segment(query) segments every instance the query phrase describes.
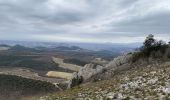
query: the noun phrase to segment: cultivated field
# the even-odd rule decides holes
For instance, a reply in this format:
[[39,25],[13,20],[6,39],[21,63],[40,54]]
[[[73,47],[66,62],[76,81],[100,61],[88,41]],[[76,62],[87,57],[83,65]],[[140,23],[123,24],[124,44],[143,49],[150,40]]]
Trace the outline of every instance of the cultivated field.
[[46,77],[38,75],[39,74],[26,68],[0,68],[0,74],[11,75],[22,76],[20,77],[27,78],[37,80],[46,81],[52,83],[58,83],[66,81],[66,79],[63,79],[59,78],[61,79],[58,78]]
[[78,72],[81,67],[81,66],[76,65],[72,64],[65,63],[64,64],[63,59],[54,57],[52,57],[53,61],[58,64],[59,64],[58,68],[59,67],[66,69],[67,69]]
[[46,75],[49,77],[61,78],[66,79],[68,80],[72,78],[72,73],[61,72],[55,71],[49,71]]
[[4,51],[9,49],[9,47],[0,47],[0,51]]

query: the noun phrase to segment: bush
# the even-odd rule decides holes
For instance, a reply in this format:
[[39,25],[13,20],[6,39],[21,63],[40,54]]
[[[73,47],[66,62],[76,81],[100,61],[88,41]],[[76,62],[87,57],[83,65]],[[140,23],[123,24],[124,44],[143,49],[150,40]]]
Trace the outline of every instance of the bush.
[[165,42],[161,40],[159,41],[155,40],[153,35],[149,35],[144,42],[142,47],[139,48],[137,52],[134,53],[132,58],[132,62],[134,62],[141,58],[148,58],[150,57],[155,58],[159,58],[163,57],[165,53],[167,50],[168,46]]
[[82,76],[78,77],[78,76],[74,78],[73,77],[72,82],[70,87],[72,87],[80,85],[83,81],[83,77]]

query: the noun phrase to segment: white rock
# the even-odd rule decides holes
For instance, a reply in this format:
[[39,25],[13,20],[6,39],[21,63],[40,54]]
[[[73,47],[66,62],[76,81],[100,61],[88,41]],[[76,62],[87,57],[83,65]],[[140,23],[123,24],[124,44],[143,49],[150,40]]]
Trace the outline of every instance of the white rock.
[[164,87],[162,90],[164,93],[169,94],[170,94],[170,87]]
[[158,78],[156,78],[148,80],[147,84],[155,84],[158,80]]
[[84,81],[85,80],[86,80],[92,76],[102,71],[103,70],[103,66],[92,64],[87,64],[83,67],[82,67],[78,73],[78,76],[82,76]]
[[106,98],[111,100],[114,99],[115,93],[113,92],[111,92],[107,94]]

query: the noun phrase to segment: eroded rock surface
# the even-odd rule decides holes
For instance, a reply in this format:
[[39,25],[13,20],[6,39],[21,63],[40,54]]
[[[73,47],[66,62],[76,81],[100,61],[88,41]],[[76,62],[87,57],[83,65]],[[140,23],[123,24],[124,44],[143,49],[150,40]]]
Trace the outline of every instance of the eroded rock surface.
[[[128,65],[131,60],[132,55],[128,54],[130,55],[126,55],[120,56],[116,58],[115,59],[104,66],[99,65],[91,63],[89,64],[87,64],[79,70],[79,72],[74,73],[73,77],[69,82],[68,88],[70,88],[77,85],[81,83],[82,82],[86,82],[87,80],[102,79],[106,79],[111,77],[112,76],[112,72],[115,70],[120,69],[118,70],[125,69],[125,67],[128,67]],[[80,81],[81,79],[81,82]]]

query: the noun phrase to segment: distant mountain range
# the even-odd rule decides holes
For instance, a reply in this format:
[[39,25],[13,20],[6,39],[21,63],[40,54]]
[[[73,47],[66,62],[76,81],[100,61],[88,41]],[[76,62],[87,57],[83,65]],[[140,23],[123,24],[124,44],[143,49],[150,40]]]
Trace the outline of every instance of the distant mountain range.
[[36,42],[20,41],[16,41],[0,40],[0,45],[7,45],[5,46],[11,45],[9,46],[21,45],[26,47],[35,48],[35,47],[38,48],[38,47],[42,49],[43,48],[54,48],[62,50],[67,49],[71,50],[72,49],[84,49],[96,51],[104,51],[119,52],[123,52],[121,53],[133,51],[134,49],[139,47],[143,43],[125,43],[127,44],[119,43],[67,43],[51,42]]

